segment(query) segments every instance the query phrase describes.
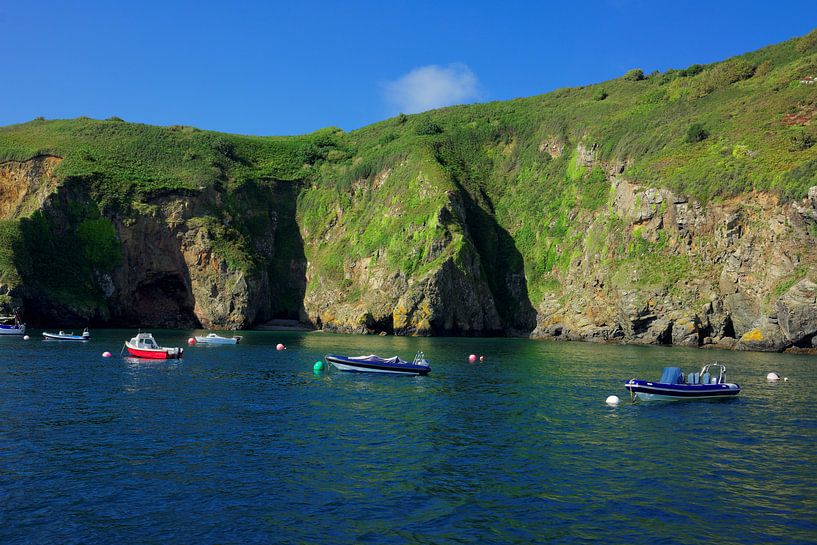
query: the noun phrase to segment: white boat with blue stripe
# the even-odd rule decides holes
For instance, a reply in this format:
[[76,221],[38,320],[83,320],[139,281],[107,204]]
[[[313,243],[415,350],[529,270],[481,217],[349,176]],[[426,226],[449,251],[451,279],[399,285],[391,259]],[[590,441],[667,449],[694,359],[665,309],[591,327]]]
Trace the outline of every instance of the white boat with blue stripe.
[[326,361],[330,363],[337,369],[343,371],[384,373],[408,375],[427,375],[430,371],[430,365],[422,352],[418,352],[411,364],[397,356],[389,358],[384,358],[374,355],[352,357],[330,354],[325,355]]
[[738,396],[741,387],[734,383],[727,383],[725,378],[726,370],[724,365],[718,363],[706,364],[699,373],[690,373],[686,377],[679,367],[665,367],[660,380],[655,382],[632,379],[625,383],[625,388],[630,392],[632,400],[679,400],[721,398]]
[[237,344],[242,340],[242,336],[223,337],[215,333],[210,333],[205,336],[196,336],[195,339],[197,344]]
[[85,341],[90,340],[90,333],[87,327],[83,330],[82,334],[76,335],[72,332],[67,333],[63,331],[59,331],[59,333],[55,333],[43,332],[44,340],[51,340],[74,341]]
[[4,316],[0,317],[0,335],[25,335],[26,326],[20,319],[19,315],[16,311],[14,316]]

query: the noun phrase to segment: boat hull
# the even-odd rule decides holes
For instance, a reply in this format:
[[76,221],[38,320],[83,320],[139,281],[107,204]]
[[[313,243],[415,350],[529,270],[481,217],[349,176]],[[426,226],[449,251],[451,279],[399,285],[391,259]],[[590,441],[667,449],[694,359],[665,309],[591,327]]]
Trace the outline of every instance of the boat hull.
[[221,337],[216,338],[210,337],[203,337],[195,336],[196,344],[209,344],[230,345],[234,345],[240,342],[241,337],[227,337],[229,338]]
[[62,335],[43,332],[44,340],[53,340],[76,341],[86,341],[90,340],[90,336],[68,335]]
[[329,354],[325,356],[326,361],[330,363],[338,370],[350,372],[362,372],[392,374],[405,375],[427,375],[430,371],[430,367],[405,363],[392,363],[354,360],[347,357],[334,355]]
[[726,398],[737,396],[740,392],[740,386],[732,383],[716,384],[670,384],[632,379],[625,384],[625,388],[635,397],[641,400],[684,400]]
[[179,348],[163,348],[155,350],[149,349],[142,349],[134,348],[126,344],[127,351],[132,356],[137,358],[152,359],[180,359],[183,355],[183,349]]
[[0,335],[25,335],[26,325],[16,326],[4,326],[0,325]]

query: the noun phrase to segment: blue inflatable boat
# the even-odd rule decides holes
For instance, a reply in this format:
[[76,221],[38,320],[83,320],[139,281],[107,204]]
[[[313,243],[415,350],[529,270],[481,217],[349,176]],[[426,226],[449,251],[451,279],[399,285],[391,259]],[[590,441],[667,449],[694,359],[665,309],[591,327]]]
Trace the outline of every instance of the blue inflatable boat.
[[630,392],[632,400],[659,400],[700,399],[734,397],[740,393],[740,385],[732,383],[727,383],[725,379],[726,369],[724,365],[717,363],[705,365],[699,373],[691,373],[687,376],[677,367],[665,367],[660,380],[655,382],[633,379],[625,383],[625,388]]
[[430,366],[422,352],[418,352],[413,361],[410,363],[396,356],[389,358],[383,358],[376,355],[362,356],[353,357],[328,354],[325,357],[326,361],[330,363],[336,368],[342,371],[388,373],[394,374],[415,375],[427,375],[430,371]]

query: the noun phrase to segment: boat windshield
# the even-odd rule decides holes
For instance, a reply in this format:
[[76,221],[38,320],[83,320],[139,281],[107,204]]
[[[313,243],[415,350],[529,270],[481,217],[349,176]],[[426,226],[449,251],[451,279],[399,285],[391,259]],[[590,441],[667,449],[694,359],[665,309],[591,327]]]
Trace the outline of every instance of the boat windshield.
[[138,348],[154,349],[158,347],[153,338],[138,338],[136,344]]
[[721,384],[725,382],[725,377],[726,369],[724,365],[717,363],[711,363],[713,364],[708,364],[703,367],[700,373],[700,376],[704,376],[704,374],[709,373],[714,380],[716,384]]
[[683,373],[679,367],[665,367],[663,370],[662,375],[659,382],[665,384],[678,384],[683,382]]
[[425,358],[424,354],[422,351],[418,351],[412,363],[415,365],[425,366],[429,366],[428,362]]

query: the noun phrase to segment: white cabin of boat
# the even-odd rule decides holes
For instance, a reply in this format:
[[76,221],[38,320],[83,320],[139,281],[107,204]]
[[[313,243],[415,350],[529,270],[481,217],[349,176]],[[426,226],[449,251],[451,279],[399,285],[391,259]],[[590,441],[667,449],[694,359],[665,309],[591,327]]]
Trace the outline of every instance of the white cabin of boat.
[[130,344],[135,348],[140,349],[156,350],[161,349],[155,341],[151,333],[139,333],[138,335],[130,340]]

